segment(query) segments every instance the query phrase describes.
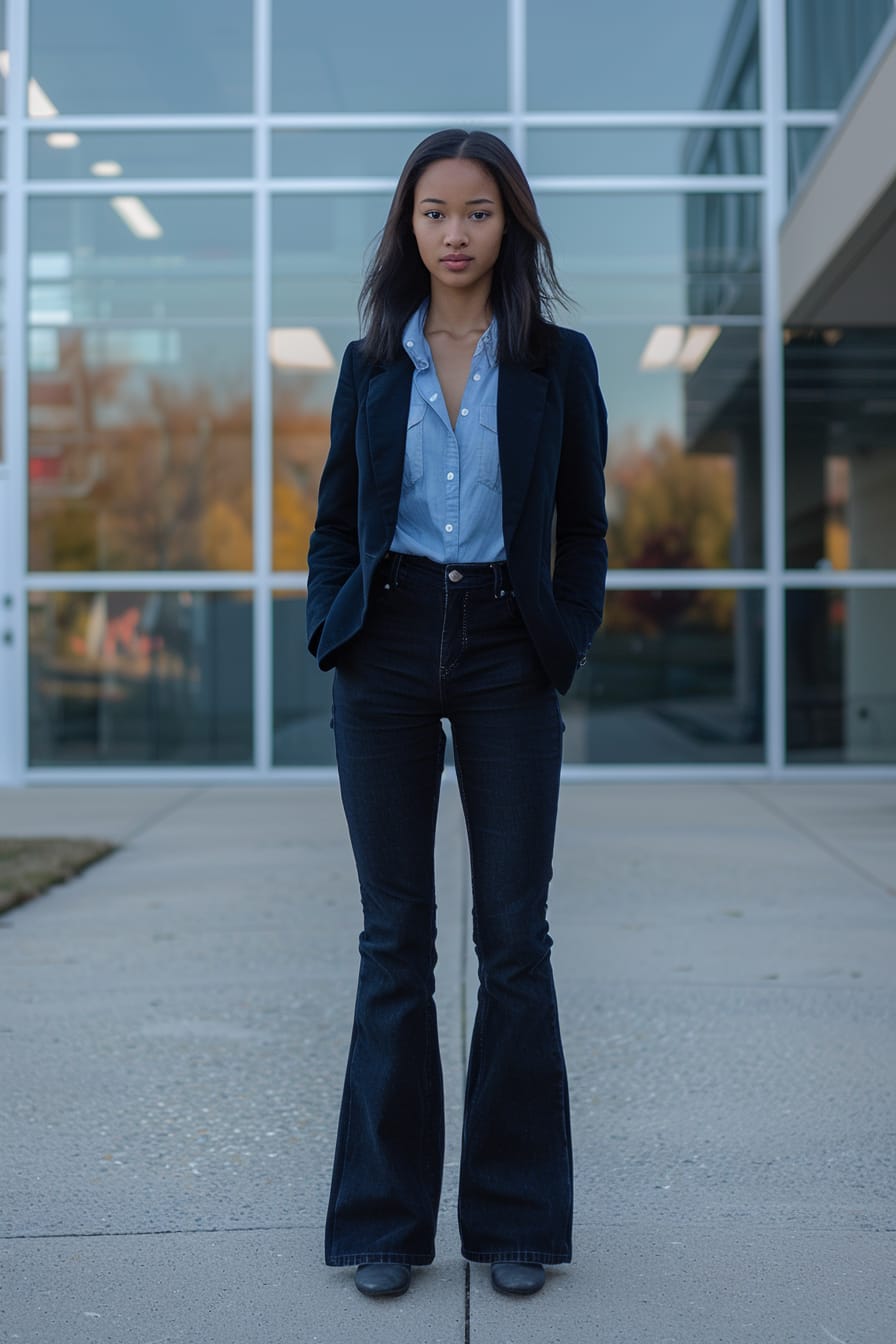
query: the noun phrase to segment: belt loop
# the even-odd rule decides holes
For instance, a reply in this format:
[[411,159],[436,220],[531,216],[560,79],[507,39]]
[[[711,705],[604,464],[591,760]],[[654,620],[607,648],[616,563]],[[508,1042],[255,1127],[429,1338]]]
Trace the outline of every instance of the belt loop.
[[495,599],[504,595],[503,570],[503,565],[500,561],[491,565],[493,573],[494,585],[494,593]]
[[398,583],[402,557],[401,553],[393,553],[392,557],[393,561],[393,566],[391,580],[394,587],[398,588]]

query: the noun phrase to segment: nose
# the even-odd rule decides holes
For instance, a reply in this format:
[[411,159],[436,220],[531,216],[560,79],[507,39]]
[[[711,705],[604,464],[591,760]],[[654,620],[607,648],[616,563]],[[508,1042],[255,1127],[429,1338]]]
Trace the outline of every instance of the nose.
[[468,240],[464,221],[460,220],[449,220],[446,226],[445,241],[448,246],[459,249],[465,247]]

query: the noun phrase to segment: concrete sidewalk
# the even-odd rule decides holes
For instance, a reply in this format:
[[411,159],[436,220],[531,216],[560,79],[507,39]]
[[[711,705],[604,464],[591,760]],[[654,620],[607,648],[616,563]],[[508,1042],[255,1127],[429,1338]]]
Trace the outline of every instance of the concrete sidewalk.
[[461,1261],[454,1213],[464,1057],[475,987],[462,824],[454,785],[446,783],[439,829],[439,1005],[446,1084],[448,1147],[438,1258],[398,1301],[370,1302],[356,1293],[351,1272],[322,1265],[322,1228],[355,984],[359,913],[355,879],[336,787],[48,788],[0,792],[0,834],[100,835],[123,845],[112,858],[0,919],[0,1032],[2,1144],[0,1338],[30,1344],[282,1344],[364,1340],[365,1344],[569,1344],[730,1344],[891,1344],[896,1335],[894,1156],[896,1057],[896,786],[842,782],[827,784],[566,784],[563,791],[551,907],[554,959],[573,1105],[577,1206],[573,1265],[553,1270],[538,1298],[513,1302],[492,1293],[486,1268]]

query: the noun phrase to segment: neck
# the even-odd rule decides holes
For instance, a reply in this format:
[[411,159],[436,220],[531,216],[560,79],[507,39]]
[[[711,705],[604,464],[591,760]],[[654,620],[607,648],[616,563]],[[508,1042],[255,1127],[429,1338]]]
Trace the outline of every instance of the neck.
[[426,331],[444,331],[453,336],[461,337],[475,331],[482,332],[486,330],[493,316],[487,288],[477,287],[471,290],[461,292],[449,290],[445,292],[432,292],[425,322]]

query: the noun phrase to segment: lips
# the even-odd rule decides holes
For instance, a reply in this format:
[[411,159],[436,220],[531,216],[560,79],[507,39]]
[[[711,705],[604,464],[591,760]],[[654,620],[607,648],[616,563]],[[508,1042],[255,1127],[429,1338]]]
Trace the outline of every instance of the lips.
[[461,270],[468,266],[472,262],[473,258],[469,256],[453,254],[445,256],[440,259],[441,264],[452,270]]

